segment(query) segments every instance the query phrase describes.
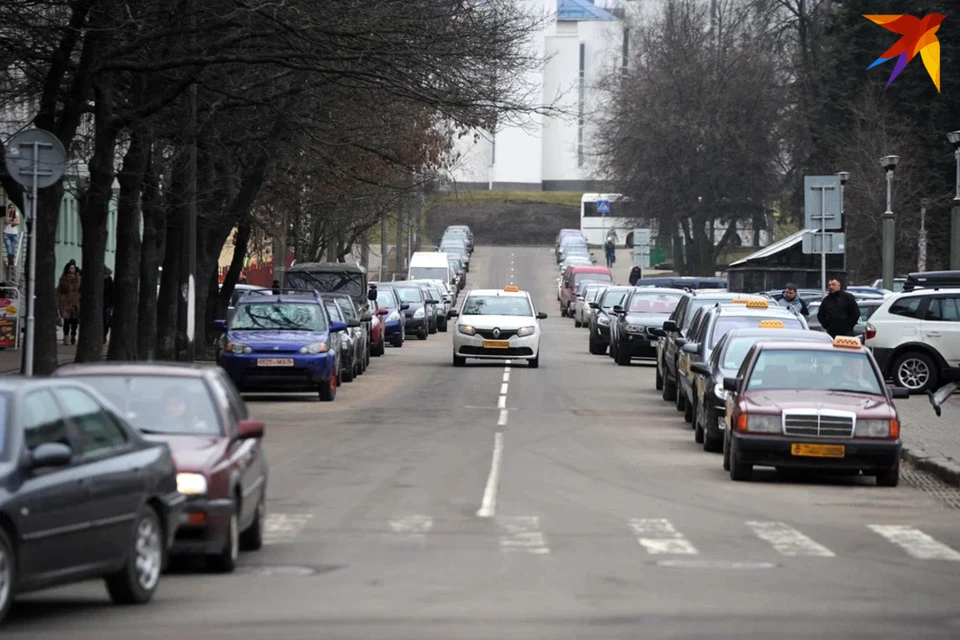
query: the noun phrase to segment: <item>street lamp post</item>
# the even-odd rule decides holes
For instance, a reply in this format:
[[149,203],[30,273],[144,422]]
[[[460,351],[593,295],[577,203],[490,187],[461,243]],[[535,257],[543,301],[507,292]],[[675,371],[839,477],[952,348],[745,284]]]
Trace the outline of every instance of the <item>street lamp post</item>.
[[[850,172],[842,171],[835,174],[841,179],[840,196],[840,211],[842,226],[845,230],[845,224],[843,216],[845,212],[844,195],[844,188],[850,177]],[[844,276],[846,276],[847,266],[847,255],[844,245],[844,251],[842,255],[842,260]]]
[[917,267],[920,272],[926,271],[927,239],[927,231],[925,225],[925,218],[927,209],[930,204],[930,198],[920,198],[921,209],[920,230],[918,240],[918,263]]
[[892,187],[894,171],[899,161],[899,156],[889,155],[880,159],[880,163],[886,173],[886,209],[882,217],[882,270],[883,288],[893,291],[893,285],[895,265],[895,218],[892,209]]
[[950,248],[950,270],[960,270],[960,131],[954,131],[947,134],[948,139],[955,149],[954,153],[956,162],[956,178],[955,195],[951,215]]

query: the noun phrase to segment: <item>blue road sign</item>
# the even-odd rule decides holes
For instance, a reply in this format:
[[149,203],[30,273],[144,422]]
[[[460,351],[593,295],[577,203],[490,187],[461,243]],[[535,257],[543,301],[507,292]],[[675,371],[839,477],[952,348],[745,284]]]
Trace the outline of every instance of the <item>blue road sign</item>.
[[597,212],[602,215],[606,215],[610,213],[610,200],[597,200]]

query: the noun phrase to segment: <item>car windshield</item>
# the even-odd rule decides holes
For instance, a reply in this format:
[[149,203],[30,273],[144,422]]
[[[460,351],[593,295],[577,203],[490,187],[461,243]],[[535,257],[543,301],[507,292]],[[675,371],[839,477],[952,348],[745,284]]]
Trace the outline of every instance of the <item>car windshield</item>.
[[836,391],[883,395],[883,388],[866,353],[858,350],[845,352],[838,349],[829,350],[774,349],[761,351],[746,387],[747,391],[762,390],[791,390]]
[[397,287],[396,289],[402,301],[406,303],[420,303],[424,301],[424,298],[422,292],[419,287]]
[[678,304],[682,296],[678,294],[672,294],[658,293],[652,291],[649,293],[636,293],[631,298],[628,313],[645,313],[668,314],[674,310]]
[[586,302],[595,302],[600,294],[603,290],[603,288],[598,286],[588,286],[585,291],[584,298]]
[[364,275],[358,272],[338,271],[329,272],[321,271],[287,271],[284,276],[283,288],[302,289],[314,289],[322,293],[345,293],[356,299],[362,299],[366,294],[366,285]]
[[448,276],[448,269],[441,267],[411,267],[409,271],[409,278],[412,280],[446,280]]
[[465,302],[461,315],[492,315],[515,316],[533,316],[533,312],[526,296],[489,296],[471,295]]
[[[739,370],[747,353],[752,346],[764,338],[757,336],[745,336],[743,337],[735,337],[728,341],[722,359],[721,368],[731,370]],[[821,336],[824,334],[817,332],[811,332],[811,337],[808,339],[803,339],[793,336],[789,337],[791,342],[814,342],[823,340],[816,340],[814,336]],[[776,330],[771,330],[772,335],[770,339],[776,339]]]
[[794,317],[781,317],[767,318],[757,315],[752,316],[722,316],[718,318],[714,326],[712,335],[708,346],[712,349],[726,333],[734,329],[741,328],[759,328],[761,320],[777,320],[783,323],[783,328],[788,329],[797,329],[802,330],[806,329],[802,321]]
[[82,380],[105,396],[138,431],[147,434],[191,435],[223,436],[223,429],[214,400],[205,382],[202,378],[156,375],[83,375]]
[[379,307],[383,307],[389,309],[395,309],[397,306],[397,302],[393,292],[387,289],[377,289],[377,303]]
[[440,302],[443,296],[439,289],[436,287],[429,287],[428,290],[429,294],[433,300]]
[[243,303],[238,307],[230,324],[230,330],[279,330],[322,331],[326,329],[326,323],[319,305],[315,303],[271,302],[269,303]]
[[575,274],[574,279],[575,285],[585,281],[598,282],[613,282],[612,276],[608,273],[582,273],[578,274]]
[[694,298],[690,303],[684,319],[684,325],[682,329],[689,329],[692,324],[696,311],[704,307],[711,307],[719,303],[723,303],[725,300],[712,299]]
[[615,306],[621,304],[627,292],[625,291],[608,291],[603,297],[601,305],[603,309],[611,309]]

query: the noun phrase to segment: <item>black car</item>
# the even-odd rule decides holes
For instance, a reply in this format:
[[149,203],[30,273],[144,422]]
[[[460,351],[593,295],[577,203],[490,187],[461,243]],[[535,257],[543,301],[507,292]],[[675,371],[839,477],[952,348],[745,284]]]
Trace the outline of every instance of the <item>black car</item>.
[[658,288],[642,288],[632,290],[621,305],[614,306],[613,311],[616,316],[615,328],[611,333],[610,351],[618,365],[625,366],[630,364],[632,358],[654,358],[657,354],[657,345],[661,336],[664,322],[668,319],[684,296],[684,291],[676,289]]
[[723,388],[724,377],[735,377],[749,349],[756,343],[765,339],[783,341],[832,343],[831,338],[822,332],[804,330],[771,328],[749,328],[732,330],[722,337],[706,362],[698,362],[690,365],[691,372],[695,377],[694,385],[696,405],[693,410],[694,417],[695,441],[702,444],[705,451],[720,452],[722,448],[726,421],[726,402],[729,394]]
[[153,598],[186,501],[178,491],[177,471],[168,444],[148,441],[135,431],[101,395],[76,380],[8,378],[0,382],[0,584],[0,620],[6,614],[16,594],[103,577],[112,601],[119,603],[143,603]]
[[589,303],[590,308],[595,310],[595,313],[591,314],[589,326],[589,353],[596,355],[602,355],[606,353],[610,340],[610,327],[615,318],[613,307],[621,304],[625,296],[634,288],[627,286],[610,286],[598,297],[597,301]]
[[712,277],[680,276],[663,276],[657,277],[641,278],[634,284],[639,287],[657,287],[694,290],[701,289],[709,289],[718,290],[727,288],[727,279]]
[[426,340],[429,334],[429,316],[431,312],[429,308],[430,303],[436,304],[436,301],[429,300],[422,287],[415,281],[403,281],[391,283],[392,288],[396,291],[403,304],[409,305],[405,312],[405,332],[410,333],[416,333],[419,339]]
[[[688,333],[697,310],[717,304],[729,302],[734,299],[750,297],[738,293],[709,291],[702,292],[695,290],[687,293],[667,320],[663,323],[664,336],[658,346],[657,358],[656,389],[663,391],[663,398],[668,401],[675,401],[677,380],[676,367],[681,348],[686,342]],[[758,295],[753,297],[759,299]]]

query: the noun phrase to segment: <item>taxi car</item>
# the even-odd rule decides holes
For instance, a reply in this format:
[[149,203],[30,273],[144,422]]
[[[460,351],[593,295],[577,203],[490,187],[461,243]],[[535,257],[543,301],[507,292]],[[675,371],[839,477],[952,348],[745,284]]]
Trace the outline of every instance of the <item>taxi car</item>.
[[723,389],[727,392],[723,466],[735,481],[751,480],[754,465],[781,468],[804,468],[823,471],[852,471],[875,476],[878,486],[894,487],[899,481],[901,444],[899,417],[892,399],[907,396],[906,390],[886,387],[880,370],[873,357],[857,338],[839,336],[829,344],[807,342],[759,341],[750,348],[736,376],[723,378]]
[[451,311],[451,318],[458,318],[453,333],[453,366],[463,366],[468,358],[526,360],[530,368],[537,368],[539,364],[540,330],[540,321],[548,316],[542,312],[536,312],[530,295],[512,284],[501,289],[477,289],[469,292],[460,311]]

